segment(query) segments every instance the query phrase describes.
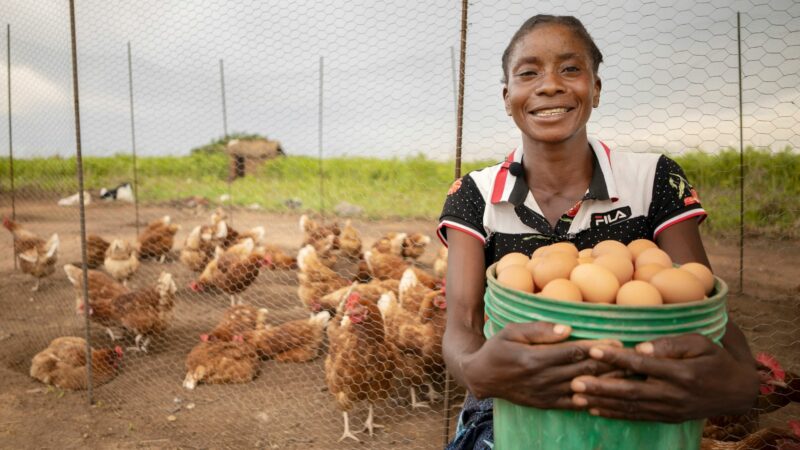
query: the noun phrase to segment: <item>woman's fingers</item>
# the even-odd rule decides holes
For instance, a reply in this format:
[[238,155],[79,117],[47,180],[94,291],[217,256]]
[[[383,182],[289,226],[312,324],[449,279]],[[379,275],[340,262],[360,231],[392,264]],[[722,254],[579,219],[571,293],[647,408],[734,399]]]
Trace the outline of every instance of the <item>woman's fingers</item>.
[[593,359],[607,363],[616,366],[617,368],[629,370],[635,373],[659,377],[660,378],[672,378],[678,372],[680,372],[682,364],[678,363],[674,360],[650,356],[628,349],[622,349],[605,345],[591,347],[589,351],[589,356]]
[[502,339],[513,342],[532,345],[539,344],[551,344],[561,342],[567,339],[571,331],[570,326],[546,322],[534,322],[530,323],[510,323],[497,335]]
[[681,408],[674,405],[667,405],[654,401],[639,401],[603,398],[578,394],[572,396],[572,403],[582,409],[587,409],[590,414],[609,418],[629,420],[638,420],[674,423],[685,421],[687,412]]
[[591,396],[599,398],[618,399],[628,400],[632,402],[642,401],[657,400],[660,402],[670,401],[669,392],[669,386],[659,382],[652,380],[643,381],[639,380],[622,378],[603,378],[592,376],[580,376],[573,379],[570,386],[573,392],[586,396]]
[[693,358],[713,353],[719,348],[710,339],[698,334],[687,334],[677,336],[661,338],[648,342],[644,342],[636,346],[636,351],[641,354],[658,358],[678,359]]

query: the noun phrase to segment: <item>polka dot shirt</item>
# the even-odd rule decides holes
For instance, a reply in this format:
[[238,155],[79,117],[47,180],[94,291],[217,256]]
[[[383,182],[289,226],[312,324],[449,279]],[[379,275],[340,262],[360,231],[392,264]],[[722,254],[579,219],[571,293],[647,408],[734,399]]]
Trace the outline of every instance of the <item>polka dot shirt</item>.
[[590,138],[593,160],[593,177],[583,198],[569,210],[564,212],[554,227],[549,224],[529,189],[524,175],[515,176],[510,169],[514,163],[522,163],[522,149],[515,149],[503,162],[468,174],[456,181],[450,189],[440,219],[438,234],[444,245],[447,245],[447,229],[455,229],[464,232],[481,241],[484,246],[487,267],[511,251],[530,254],[538,247],[561,241],[572,241],[579,249],[590,248],[602,240],[613,239],[626,243],[639,238],[654,239],[666,228],[682,221],[691,219],[702,221],[706,216],[696,192],[677,163],[664,155],[612,151],[604,142]]

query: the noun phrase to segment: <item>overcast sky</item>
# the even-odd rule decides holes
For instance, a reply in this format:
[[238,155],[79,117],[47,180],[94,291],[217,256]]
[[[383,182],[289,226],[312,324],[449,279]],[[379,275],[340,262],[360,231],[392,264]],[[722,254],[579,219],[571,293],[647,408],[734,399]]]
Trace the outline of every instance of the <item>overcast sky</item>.
[[[142,1],[76,0],[83,150],[88,156],[131,152],[127,41],[132,45],[137,152],[142,155],[182,154],[223,134],[219,58],[224,58],[229,131],[259,133],[281,140],[288,154],[317,155],[320,72],[320,57],[324,57],[323,100],[323,154],[400,157],[422,153],[438,159],[453,157],[455,142],[455,105],[451,48],[459,52],[460,0],[392,2],[359,1]],[[589,132],[620,149],[638,151],[663,150],[673,153],[698,147],[710,151],[738,143],[738,91],[736,10],[742,11],[743,39],[745,142],[761,146],[800,148],[800,4],[792,0],[749,2],[679,0],[650,2],[612,1],[474,1],[470,2],[466,84],[464,154],[466,159],[502,157],[518,142],[518,131],[502,110],[500,56],[512,34],[528,16],[538,13],[573,14],[584,22],[606,58],[599,71],[603,82],[601,105],[590,119]],[[0,23],[10,23],[14,156],[23,157],[75,154],[68,0],[0,1]],[[0,75],[0,155],[8,153],[5,32],[3,28]]]

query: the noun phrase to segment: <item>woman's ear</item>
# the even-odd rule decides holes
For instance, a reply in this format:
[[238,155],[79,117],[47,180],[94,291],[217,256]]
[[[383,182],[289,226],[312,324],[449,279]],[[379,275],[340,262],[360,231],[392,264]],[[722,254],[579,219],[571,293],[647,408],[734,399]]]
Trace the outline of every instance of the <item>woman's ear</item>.
[[503,95],[504,105],[507,115],[510,116],[512,115],[510,102],[508,88],[507,84],[504,84],[503,89]]
[[595,89],[593,97],[593,108],[597,108],[599,105],[601,89],[602,87],[602,83],[599,77],[595,76]]

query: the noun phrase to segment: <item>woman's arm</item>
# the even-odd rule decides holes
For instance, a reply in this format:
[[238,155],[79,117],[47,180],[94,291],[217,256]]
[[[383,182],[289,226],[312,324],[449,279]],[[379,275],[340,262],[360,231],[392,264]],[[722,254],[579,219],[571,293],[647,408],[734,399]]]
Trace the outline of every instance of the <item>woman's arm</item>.
[[[674,422],[719,415],[744,413],[752,407],[758,395],[758,380],[753,357],[743,334],[729,317],[722,349],[705,337],[695,334],[660,339],[637,346],[636,351],[608,348],[596,348],[591,353],[591,357],[649,377],[645,381],[626,379],[600,379],[593,377],[577,377],[571,386],[577,392],[572,401],[600,415],[617,418]],[[676,263],[697,262],[710,266],[699,233],[696,220],[685,220],[663,231],[658,238],[658,244]]]
[[484,313],[483,297],[485,282],[485,264],[482,244],[472,236],[450,228],[447,233],[449,246],[447,284],[448,321],[443,340],[443,353],[449,371],[459,383],[479,398],[498,397],[520,404],[545,408],[575,408],[571,401],[570,380],[581,374],[604,374],[612,369],[611,365],[590,359],[587,352],[592,345],[602,344],[621,346],[617,341],[584,341],[564,342],[569,336],[570,328],[544,322],[517,324],[510,324],[487,341],[483,335]]

